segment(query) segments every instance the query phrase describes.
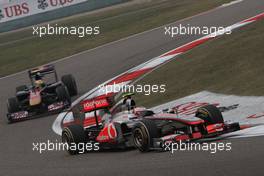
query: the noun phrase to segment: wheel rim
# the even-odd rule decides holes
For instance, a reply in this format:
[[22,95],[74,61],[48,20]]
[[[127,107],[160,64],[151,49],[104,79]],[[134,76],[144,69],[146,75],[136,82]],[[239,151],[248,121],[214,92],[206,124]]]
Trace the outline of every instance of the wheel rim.
[[136,146],[141,148],[143,145],[144,141],[144,137],[142,131],[140,129],[136,129],[134,132],[134,142]]
[[62,142],[65,143],[69,144],[70,142],[70,141],[67,134],[65,133],[63,133],[62,138]]
[[68,135],[67,132],[64,132],[62,135],[62,141],[63,143],[67,143],[67,144],[69,148],[67,149],[68,153],[72,155],[75,154],[76,154],[77,151],[71,150],[70,147],[72,146],[72,142],[73,142]]

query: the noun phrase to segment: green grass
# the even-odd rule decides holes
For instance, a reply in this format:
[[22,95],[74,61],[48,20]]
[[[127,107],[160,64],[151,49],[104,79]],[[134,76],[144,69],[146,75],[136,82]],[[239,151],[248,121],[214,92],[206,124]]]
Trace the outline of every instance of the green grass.
[[165,65],[159,69],[155,70],[152,74],[148,75],[137,84],[167,84],[166,93],[162,94],[149,96],[139,95],[136,96],[137,102],[149,107],[193,94],[205,90],[220,93],[241,95],[250,96],[264,96],[264,54],[263,50],[264,36],[263,30],[264,26],[263,20],[236,31],[231,35],[226,35],[213,40],[196,48]]
[[114,41],[127,36],[169,23],[213,8],[232,0],[183,0],[168,0],[166,1],[154,0],[150,2],[111,10],[104,12],[81,16],[60,21],[56,23],[60,26],[100,26],[101,30],[101,34],[97,36],[92,36],[83,38],[79,38],[75,36],[48,36],[41,38],[32,35],[33,30],[29,29],[17,32],[8,33],[4,34],[0,34],[0,76],[2,76],[17,72],[28,68],[43,64],[89,49]]

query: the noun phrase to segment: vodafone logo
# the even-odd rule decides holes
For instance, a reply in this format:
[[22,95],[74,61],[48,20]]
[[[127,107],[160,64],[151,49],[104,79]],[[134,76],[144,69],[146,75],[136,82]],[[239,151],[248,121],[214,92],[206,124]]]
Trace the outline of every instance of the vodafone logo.
[[110,125],[109,123],[108,130],[108,136],[111,138],[109,139],[113,139],[117,137],[117,133],[113,123],[111,123]]
[[108,101],[105,99],[99,99],[101,100],[97,100],[87,101],[83,103],[83,107],[85,111],[91,111],[98,108],[108,107],[109,105]]

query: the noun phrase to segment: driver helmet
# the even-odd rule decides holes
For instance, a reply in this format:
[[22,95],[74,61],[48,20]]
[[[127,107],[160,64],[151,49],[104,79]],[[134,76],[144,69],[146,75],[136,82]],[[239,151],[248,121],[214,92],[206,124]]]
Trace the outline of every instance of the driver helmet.
[[35,81],[35,85],[37,88],[41,88],[43,86],[44,82],[41,80],[37,80]]
[[42,75],[39,71],[35,76],[35,81],[40,80],[41,80],[43,76]]
[[44,81],[42,79],[43,77],[41,73],[39,71],[35,76],[35,85],[37,88],[41,88],[44,84]]

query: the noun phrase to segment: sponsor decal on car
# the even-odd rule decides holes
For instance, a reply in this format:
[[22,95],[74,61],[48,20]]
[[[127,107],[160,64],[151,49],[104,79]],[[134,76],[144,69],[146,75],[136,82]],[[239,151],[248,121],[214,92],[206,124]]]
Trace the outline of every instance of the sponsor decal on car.
[[87,112],[97,109],[107,107],[109,107],[110,103],[108,102],[106,98],[102,98],[104,99],[92,100],[88,100],[83,102],[83,108],[85,112]]
[[62,102],[56,102],[58,103],[54,103],[48,106],[48,111],[54,111],[60,109],[64,107],[64,103]]
[[22,119],[28,117],[28,112],[26,111],[22,111],[18,112],[11,114],[12,119],[17,120],[18,119]]

